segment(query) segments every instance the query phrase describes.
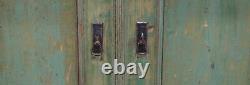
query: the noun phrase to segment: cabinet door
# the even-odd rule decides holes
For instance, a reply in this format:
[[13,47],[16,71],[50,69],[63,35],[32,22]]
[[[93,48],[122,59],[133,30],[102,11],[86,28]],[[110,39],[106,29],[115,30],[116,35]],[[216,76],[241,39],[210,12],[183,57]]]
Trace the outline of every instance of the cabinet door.
[[249,63],[250,57],[250,27],[249,23],[250,21],[249,17],[250,11],[246,10],[250,7],[250,0],[165,0],[164,21],[164,38],[163,61],[163,85],[249,85],[250,73]]
[[3,85],[77,85],[77,66],[75,61],[77,61],[76,32],[77,32],[76,23],[76,8],[74,0],[0,0],[0,84]]
[[[79,47],[79,68],[80,66],[79,73],[80,77],[79,79],[80,85],[114,85],[114,81],[115,79],[113,75],[107,75],[103,74],[101,70],[102,68],[102,64],[105,63],[112,63],[115,56],[115,29],[114,24],[115,26],[114,17],[114,10],[113,5],[114,7],[114,1],[112,0],[78,0],[78,27]],[[93,24],[95,23],[103,23],[103,39],[102,37],[103,43],[103,51],[101,55],[102,56],[95,56],[92,54],[93,40]]]
[[[116,31],[117,47],[116,52],[117,50],[116,58],[117,58],[119,62],[124,62],[125,64],[132,63],[136,63],[137,65],[137,71],[138,75],[130,75],[126,73],[125,75],[119,75],[116,79],[116,85],[157,85],[157,81],[158,83],[161,79],[160,76],[160,66],[161,64],[158,59],[162,57],[160,51],[161,53],[161,40],[162,28],[160,25],[160,21],[159,19],[161,18],[159,0],[117,0],[116,3],[116,14],[120,17],[116,17],[117,23]],[[142,55],[140,55],[136,52],[137,46],[137,22],[147,22],[147,44],[146,48],[147,50],[146,54]],[[144,68],[146,63],[150,63],[148,70],[145,77],[142,79],[138,78],[141,74],[139,70],[138,63],[142,63]]]

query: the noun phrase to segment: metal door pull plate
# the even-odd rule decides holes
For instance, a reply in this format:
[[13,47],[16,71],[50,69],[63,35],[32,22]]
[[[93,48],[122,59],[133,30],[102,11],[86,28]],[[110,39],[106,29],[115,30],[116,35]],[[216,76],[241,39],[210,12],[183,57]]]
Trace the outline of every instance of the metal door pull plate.
[[92,51],[92,55],[96,56],[100,56],[102,54],[103,48],[103,23],[94,23],[93,25],[92,23],[93,31],[93,44]]
[[137,54],[142,54],[140,55],[146,54],[147,50],[147,24],[149,23],[145,22],[138,22],[136,23],[137,29],[137,44],[136,42],[137,47],[136,50]]

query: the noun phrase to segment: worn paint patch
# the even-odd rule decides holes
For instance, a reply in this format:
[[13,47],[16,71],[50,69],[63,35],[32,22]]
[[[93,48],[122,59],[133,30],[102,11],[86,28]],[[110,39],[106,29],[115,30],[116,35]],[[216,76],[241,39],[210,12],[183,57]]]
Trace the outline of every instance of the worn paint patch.
[[[76,59],[76,29],[77,25],[75,19],[76,12],[75,5],[75,1],[61,0],[54,0],[46,1],[48,0],[38,1],[34,0],[20,1],[10,1],[0,0],[0,8],[2,12],[0,14],[0,26],[2,26],[0,29],[0,47],[2,51],[0,52],[1,64],[1,72],[0,81],[2,84],[19,85],[69,85],[77,85],[77,74],[75,70],[70,71],[66,73],[65,70],[70,65],[71,70],[77,68],[75,63]],[[64,42],[68,37],[72,38],[70,42]],[[69,75],[67,82],[65,78],[64,78],[66,74]],[[67,59],[71,62],[64,63]]]

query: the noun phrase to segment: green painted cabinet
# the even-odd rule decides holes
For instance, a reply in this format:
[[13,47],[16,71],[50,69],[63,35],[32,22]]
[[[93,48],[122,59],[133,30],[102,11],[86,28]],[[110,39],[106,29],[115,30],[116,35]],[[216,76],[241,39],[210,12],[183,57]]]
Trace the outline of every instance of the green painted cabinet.
[[[250,80],[250,11],[250,0],[0,0],[0,85],[250,85]],[[136,75],[130,75],[126,73],[122,75],[113,75],[115,74],[106,75],[101,72],[103,63],[113,63],[114,59],[118,59],[118,62],[126,64],[131,63],[141,63],[145,66],[145,63],[150,63],[146,76],[142,79],[138,78],[140,72]],[[147,51],[145,55],[140,55],[136,52],[137,46],[137,28],[136,26],[138,21],[147,22]],[[102,22],[103,24],[102,52],[101,56],[95,56],[92,54],[93,40],[93,23]]]

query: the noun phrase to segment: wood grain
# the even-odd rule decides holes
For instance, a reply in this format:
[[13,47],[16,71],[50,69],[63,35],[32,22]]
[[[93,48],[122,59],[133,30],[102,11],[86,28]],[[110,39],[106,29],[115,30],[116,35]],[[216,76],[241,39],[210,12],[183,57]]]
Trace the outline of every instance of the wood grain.
[[76,45],[76,16],[76,8],[75,1],[65,0],[0,0],[0,76],[0,84],[3,85],[77,85],[77,80],[76,53],[77,52]]
[[[79,68],[80,80],[79,78],[80,85],[114,85],[115,79],[113,75],[106,75],[101,72],[102,67],[101,67],[103,63],[112,63],[115,56],[115,33],[114,10],[115,10],[113,6],[115,1],[111,0],[78,0],[78,27],[79,35],[78,33],[79,41],[79,53],[80,63],[79,61],[80,70]],[[103,52],[102,56],[96,57],[92,56],[91,52],[92,46],[92,24],[95,22],[103,22],[104,27],[103,30]]]
[[[118,22],[120,23],[116,30],[116,37],[118,38],[117,47],[117,53],[118,53],[116,57],[122,62],[126,64],[133,62],[138,63],[143,63],[143,67],[147,62],[151,64],[150,65],[147,73],[145,78],[140,80],[137,76],[141,74],[138,71],[138,75],[131,75],[125,74],[127,75],[117,76],[119,77],[117,81],[116,85],[157,85],[161,79],[159,73],[160,75],[160,71],[158,71],[161,66],[157,66],[162,64],[160,63],[162,62],[158,62],[158,58],[159,58],[163,57],[159,53],[162,49],[162,47],[160,47],[161,35],[162,26],[160,26],[160,22],[159,17],[161,17],[160,10],[159,11],[161,5],[159,5],[159,0],[117,0],[120,1],[120,5],[116,8],[120,10],[119,11],[116,16],[119,16]],[[148,51],[147,55],[140,56],[136,54],[136,22],[139,21],[145,21],[149,23],[148,26]]]
[[164,39],[163,46],[164,44],[163,53],[163,85],[249,85],[250,73],[249,67],[250,53],[250,30],[249,32],[250,27],[248,23],[246,23],[250,21],[249,15],[250,11],[245,10],[249,8],[250,0],[165,0],[164,17]]

